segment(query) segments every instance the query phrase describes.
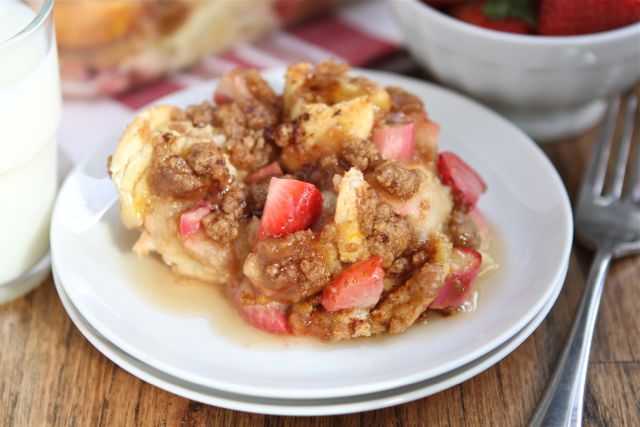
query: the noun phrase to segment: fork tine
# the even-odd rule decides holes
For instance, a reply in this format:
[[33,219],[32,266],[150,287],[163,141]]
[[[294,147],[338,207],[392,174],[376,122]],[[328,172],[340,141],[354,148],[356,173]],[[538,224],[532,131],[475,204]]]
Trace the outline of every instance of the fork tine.
[[[633,202],[640,203],[640,121],[637,121],[637,125],[639,129],[636,130],[636,136],[635,140],[636,146],[635,160],[633,165],[633,169],[631,177],[628,183],[627,198]],[[635,98],[637,103],[638,94],[636,94]]]
[[617,120],[616,120],[619,107],[619,97],[616,97],[609,102],[604,124],[599,134],[585,173],[580,190],[580,198],[586,197],[590,199],[599,195],[602,191],[608,161]]
[[637,105],[637,97],[633,93],[628,96],[622,130],[623,130],[622,136],[617,150],[611,186],[608,195],[615,198],[619,198],[622,192],[629,151],[632,138]]

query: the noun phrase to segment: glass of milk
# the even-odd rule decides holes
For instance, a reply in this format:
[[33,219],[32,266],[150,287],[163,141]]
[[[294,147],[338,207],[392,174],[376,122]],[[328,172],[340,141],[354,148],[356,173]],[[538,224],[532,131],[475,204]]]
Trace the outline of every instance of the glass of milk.
[[57,189],[55,133],[60,120],[61,100],[55,39],[52,17],[52,0],[36,1],[0,0],[0,303],[13,299],[29,291],[42,282],[49,272],[49,228],[50,216]]

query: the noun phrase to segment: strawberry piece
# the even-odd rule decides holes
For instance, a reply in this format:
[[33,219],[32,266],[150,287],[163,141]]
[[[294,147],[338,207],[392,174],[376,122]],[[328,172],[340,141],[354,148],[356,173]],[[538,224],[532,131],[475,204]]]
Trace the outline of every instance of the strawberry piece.
[[245,183],[250,184],[257,183],[269,178],[276,176],[280,176],[284,173],[281,168],[277,162],[274,162],[256,171],[249,175],[245,179]]
[[533,32],[530,22],[526,19],[524,13],[521,14],[511,13],[509,7],[502,9],[498,9],[500,13],[493,13],[492,3],[496,3],[496,0],[486,2],[470,3],[455,7],[451,12],[452,16],[470,24],[489,29],[504,32],[523,34],[532,34]]
[[217,87],[214,93],[214,100],[217,105],[222,105],[241,98],[251,98],[252,94],[248,85],[246,74],[247,71],[239,68],[231,71],[223,75],[220,79]]
[[453,6],[456,5],[464,4],[467,0],[422,0],[423,2],[432,6],[439,7]]
[[622,27],[640,21],[640,0],[541,0],[539,12],[539,34],[553,36],[578,35],[600,32]]
[[456,206],[465,212],[467,212],[475,206],[481,194],[486,191],[487,185],[478,173],[459,157],[455,154],[451,152],[443,152],[439,155],[438,162],[438,173],[443,184],[451,187]]
[[378,257],[372,257],[367,260],[353,264],[346,269],[335,278],[330,284],[325,287],[320,302],[327,311],[335,311],[354,308],[366,308],[374,306],[378,301],[383,289],[384,270],[381,266],[382,259]]
[[323,199],[321,193],[313,184],[291,179],[282,179],[273,177],[270,182],[262,217],[257,235],[257,241],[270,237],[277,237],[309,228],[321,214]]
[[239,313],[248,323],[257,328],[272,333],[286,334],[290,333],[290,328],[288,322],[288,314],[289,306],[284,304],[272,301],[265,304],[259,304],[256,300],[256,293],[253,287],[245,281],[228,284],[227,291],[232,303]]
[[416,129],[414,121],[404,123],[387,125],[383,127],[374,129],[372,133],[372,140],[378,149],[383,159],[390,160],[410,160],[413,156],[415,148],[416,134]]
[[482,257],[480,253],[470,248],[464,247],[455,247],[452,252],[452,270],[447,277],[435,300],[430,304],[430,308],[434,309],[457,308],[467,301],[473,289],[473,285],[477,277],[482,261]]
[[180,216],[179,229],[181,236],[186,238],[194,234],[200,230],[202,219],[212,211],[212,207],[210,203],[205,200],[201,200],[196,203],[195,207],[185,212]]

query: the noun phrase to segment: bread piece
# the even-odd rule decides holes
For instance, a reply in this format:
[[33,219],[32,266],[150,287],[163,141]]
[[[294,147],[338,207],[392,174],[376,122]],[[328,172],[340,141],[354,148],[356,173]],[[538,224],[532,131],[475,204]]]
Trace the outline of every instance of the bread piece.
[[138,1],[114,0],[110,1],[93,1],[89,2],[71,1],[64,1],[56,2],[54,15],[56,27],[57,40],[61,49],[82,49],[93,48],[104,45],[126,36],[131,32],[146,9],[148,2]]
[[[210,126],[195,128],[185,117],[181,110],[168,106],[155,106],[139,114],[127,128],[109,163],[109,173],[119,193],[121,218],[125,227],[141,230],[141,236],[132,249],[141,257],[156,251],[175,273],[213,283],[224,283],[228,281],[235,265],[234,248],[214,241],[200,232],[182,239],[178,229],[180,214],[190,207],[193,201],[161,197],[153,193],[150,187],[149,176],[156,154],[154,148],[154,139],[166,134],[175,136],[170,148],[177,156],[187,152],[191,146],[208,141],[212,143],[223,136]],[[236,170],[225,155],[229,171],[235,175]]]

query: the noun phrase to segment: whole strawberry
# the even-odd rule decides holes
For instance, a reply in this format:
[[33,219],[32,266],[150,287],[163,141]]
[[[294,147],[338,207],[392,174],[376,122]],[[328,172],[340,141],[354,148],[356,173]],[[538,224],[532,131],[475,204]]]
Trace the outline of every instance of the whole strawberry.
[[533,27],[534,23],[532,9],[530,0],[484,0],[479,2],[473,2],[454,7],[451,12],[453,16],[465,22],[478,26],[498,31],[522,34],[529,34],[533,33]]
[[422,0],[423,2],[432,6],[439,7],[440,7],[459,5],[464,3],[468,0]]
[[540,5],[538,22],[539,34],[552,36],[577,35],[601,32],[625,26],[640,21],[640,0],[540,0]]

